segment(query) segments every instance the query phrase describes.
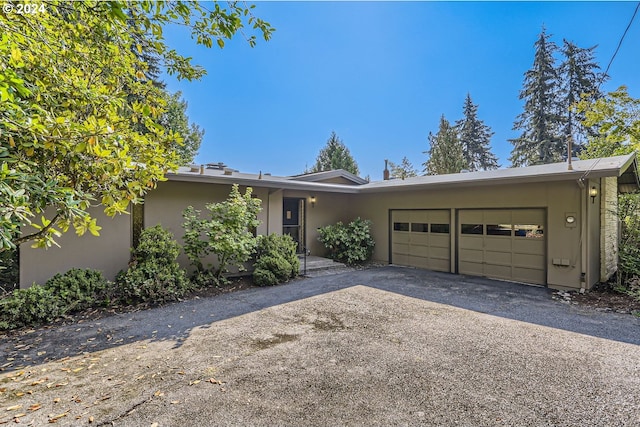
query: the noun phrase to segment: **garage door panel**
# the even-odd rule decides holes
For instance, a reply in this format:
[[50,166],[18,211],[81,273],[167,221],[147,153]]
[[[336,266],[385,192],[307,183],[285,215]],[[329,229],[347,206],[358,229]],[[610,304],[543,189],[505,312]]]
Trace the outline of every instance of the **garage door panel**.
[[395,222],[409,222],[409,212],[407,211],[393,211],[392,214],[392,221]]
[[542,285],[546,283],[546,275],[544,270],[534,269],[530,269],[518,267],[513,267],[513,280],[519,281],[527,283],[541,284]]
[[531,269],[536,269],[540,270],[542,265],[544,267],[545,260],[544,256],[540,255],[532,254],[513,254],[513,262],[514,266],[525,267]]
[[512,252],[512,242],[511,238],[507,237],[503,238],[497,237],[486,237],[484,240],[484,249],[490,251],[495,251]]
[[441,211],[431,211],[429,215],[429,222],[439,224],[437,223],[445,224],[449,224],[450,220],[450,212],[448,211],[443,210]]
[[427,258],[429,257],[429,248],[428,246],[420,245],[411,245],[409,254]]
[[484,273],[483,264],[480,262],[459,261],[459,271],[461,274],[476,275],[483,275]]
[[449,248],[431,247],[430,254],[430,258],[445,259],[449,261],[450,256],[450,252]]
[[409,211],[409,221],[413,223],[413,222],[420,223],[428,223],[429,221],[429,213],[426,211]]
[[430,238],[428,234],[426,233],[411,233],[410,236],[410,241],[411,245],[417,245],[428,246],[429,244]]
[[460,237],[459,241],[460,249],[473,249],[482,250],[484,246],[484,240],[481,236],[479,237],[470,237],[472,236],[466,237]]
[[393,242],[396,243],[400,243],[408,245],[410,240],[409,234],[408,233],[394,232],[393,235]]
[[534,254],[540,254],[544,253],[545,243],[543,239],[514,239],[513,245],[513,249],[515,253]]
[[512,267],[509,265],[484,264],[484,276],[492,277],[496,278],[505,279],[512,279]]
[[437,259],[431,258],[429,262],[429,268],[433,270],[440,271],[449,272],[450,270],[450,263],[448,258],[446,259]]
[[484,262],[493,264],[502,265],[512,265],[512,254],[509,252],[499,252],[485,251],[484,256]]

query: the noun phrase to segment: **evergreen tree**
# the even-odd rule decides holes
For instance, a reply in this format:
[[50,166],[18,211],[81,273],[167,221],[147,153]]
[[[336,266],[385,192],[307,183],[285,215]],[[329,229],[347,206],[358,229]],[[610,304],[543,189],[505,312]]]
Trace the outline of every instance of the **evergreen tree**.
[[522,130],[519,138],[509,140],[514,146],[509,159],[514,167],[556,162],[561,160],[566,150],[562,133],[562,122],[561,107],[559,100],[560,80],[553,55],[557,50],[556,44],[552,42],[544,28],[534,45],[536,50],[532,69],[528,70],[525,74],[524,87],[520,93],[520,99],[525,99],[524,110],[518,117],[514,125],[514,130]]
[[181,91],[173,94],[167,94],[167,104],[164,112],[160,118],[159,122],[164,128],[173,132],[180,136],[182,141],[172,142],[172,146],[179,156],[179,164],[186,165],[193,162],[201,143],[204,134],[204,130],[194,123],[190,123],[187,114],[187,102],[181,98]]
[[456,126],[466,165],[466,169],[471,171],[496,169],[499,167],[497,157],[491,152],[490,145],[490,139],[494,133],[489,126],[485,125],[483,121],[479,120],[477,116],[477,112],[478,106],[473,103],[469,93],[467,95],[463,109],[464,118],[456,122]]
[[389,162],[390,171],[390,175],[395,178],[404,179],[410,177],[417,177],[418,173],[405,155],[399,165],[392,162]]
[[311,169],[311,173],[341,169],[345,170],[355,175],[359,175],[359,170],[357,164],[351,155],[349,150],[333,130],[325,146],[317,156],[315,166]]
[[582,100],[593,102],[603,96],[598,86],[605,79],[604,75],[598,72],[600,68],[594,57],[595,46],[588,48],[581,48],[565,39],[563,44],[562,53],[564,58],[559,70],[562,79],[561,96],[560,100],[565,118],[563,131],[565,143],[570,136],[573,142],[573,155],[577,154],[582,150],[587,139],[597,134],[597,129],[582,125],[585,119],[584,114],[575,109],[576,104]]
[[424,153],[429,156],[428,160],[423,163],[425,175],[436,175],[443,174],[458,173],[466,167],[462,146],[458,138],[456,130],[446,119],[444,115],[441,118],[438,133],[434,136],[431,132],[428,137],[430,145],[430,149]]

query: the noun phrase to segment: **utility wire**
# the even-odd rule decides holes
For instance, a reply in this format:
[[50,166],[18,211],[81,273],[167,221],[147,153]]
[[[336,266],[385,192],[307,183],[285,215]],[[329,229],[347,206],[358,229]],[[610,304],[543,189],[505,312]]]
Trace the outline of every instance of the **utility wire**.
[[640,7],[640,2],[638,2],[635,9],[633,14],[623,34],[611,59],[608,64],[604,73],[600,83],[601,85],[610,68],[621,46],[625,37],[633,22]]

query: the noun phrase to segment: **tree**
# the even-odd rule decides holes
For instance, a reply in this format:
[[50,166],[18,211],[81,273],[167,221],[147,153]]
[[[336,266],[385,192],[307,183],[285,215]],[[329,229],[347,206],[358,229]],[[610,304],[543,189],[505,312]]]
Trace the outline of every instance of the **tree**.
[[334,170],[341,169],[345,170],[355,175],[359,175],[359,170],[356,162],[351,155],[349,150],[340,139],[335,132],[332,132],[324,148],[318,154],[315,164],[311,170],[311,173]]
[[477,116],[478,105],[473,104],[470,94],[467,94],[463,109],[464,118],[456,122],[455,126],[458,132],[459,139],[462,146],[464,160],[466,164],[465,168],[471,171],[497,169],[499,166],[496,156],[491,152],[490,143],[490,139],[494,133],[489,126],[485,125],[483,121],[479,120]]
[[552,42],[544,27],[535,44],[535,53],[533,67],[525,73],[524,87],[520,93],[520,99],[525,99],[524,110],[518,117],[512,129],[523,131],[518,138],[509,140],[514,146],[509,159],[514,167],[556,162],[562,159],[565,145],[562,135],[562,123],[561,106],[558,101],[559,97],[560,82],[553,55],[557,50],[556,44]]
[[595,59],[594,51],[596,47],[584,48],[577,47],[574,43],[568,42],[565,38],[562,50],[564,59],[559,68],[562,83],[560,93],[560,101],[562,110],[565,116],[563,127],[564,140],[571,137],[573,142],[573,154],[580,153],[587,138],[597,135],[597,129],[593,127],[588,127],[581,125],[585,118],[583,113],[575,109],[576,104],[582,100],[593,102],[603,96],[599,88],[605,76],[597,72],[600,68]]
[[[239,3],[229,3],[227,10],[214,2],[211,10],[199,2],[52,2],[43,3],[37,15],[0,12],[0,136],[0,200],[0,252],[30,240],[40,247],[51,246],[55,237],[73,227],[78,234],[98,234],[100,228],[87,210],[92,206],[102,205],[106,214],[125,213],[130,202],[137,203],[169,171],[178,165],[181,156],[171,148],[180,139],[176,132],[165,130],[159,122],[166,110],[167,102],[161,89],[153,85],[148,64],[133,52],[144,50],[135,38],[142,35],[149,43],[145,48],[160,59],[165,70],[181,79],[200,78],[206,71],[166,45],[162,37],[163,25],[176,22],[188,25],[197,43],[210,47],[215,43],[220,47],[247,24],[268,40],[273,30],[269,24],[251,15],[251,8]],[[32,225],[36,231],[21,234],[27,225]],[[255,45],[255,34],[248,37],[249,45]]]
[[410,177],[417,177],[418,173],[413,166],[405,155],[399,165],[389,161],[390,172],[391,176],[396,178],[403,179]]
[[179,135],[180,139],[173,144],[173,149],[177,152],[179,159],[179,165],[185,165],[193,163],[195,157],[201,144],[204,132],[197,124],[190,123],[186,112],[187,108],[187,102],[181,99],[181,91],[168,96],[166,109],[159,120],[160,125],[166,130]]
[[430,149],[424,153],[429,156],[428,160],[423,164],[425,175],[436,175],[454,173],[458,173],[466,167],[466,163],[463,156],[463,150],[457,135],[456,129],[447,121],[443,114],[440,121],[439,129],[436,135],[429,134]]
[[209,212],[209,218],[201,219],[201,212],[190,206],[183,212],[185,233],[184,238],[184,251],[191,262],[196,268],[198,273],[209,273],[211,269],[203,265],[202,259],[210,254],[216,255],[218,264],[212,271],[214,278],[218,281],[223,279],[222,275],[227,272],[233,267],[243,270],[245,265],[254,251],[257,241],[252,232],[259,224],[257,216],[261,209],[261,200],[256,198],[252,197],[252,188],[248,187],[243,195],[239,192],[238,185],[234,184],[227,200],[223,202],[207,204],[206,208]]
[[580,154],[580,158],[597,158],[628,154],[634,151],[640,152],[640,99],[634,98],[629,95],[626,86],[621,86],[615,91],[602,98],[592,101],[585,99],[577,104],[577,110],[584,118],[581,125],[587,128],[597,129],[598,134],[590,137],[584,151]]

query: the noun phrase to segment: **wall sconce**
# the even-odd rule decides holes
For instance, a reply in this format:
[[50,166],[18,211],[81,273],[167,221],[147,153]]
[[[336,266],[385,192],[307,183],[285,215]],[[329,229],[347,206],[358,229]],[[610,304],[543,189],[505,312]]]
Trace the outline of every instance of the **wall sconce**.
[[315,196],[311,196],[310,198],[310,202],[312,207],[315,207],[316,202],[316,198]]
[[596,196],[598,195],[598,191],[596,187],[594,186],[592,186],[589,192],[590,198],[591,196],[592,204],[596,201],[595,200]]

